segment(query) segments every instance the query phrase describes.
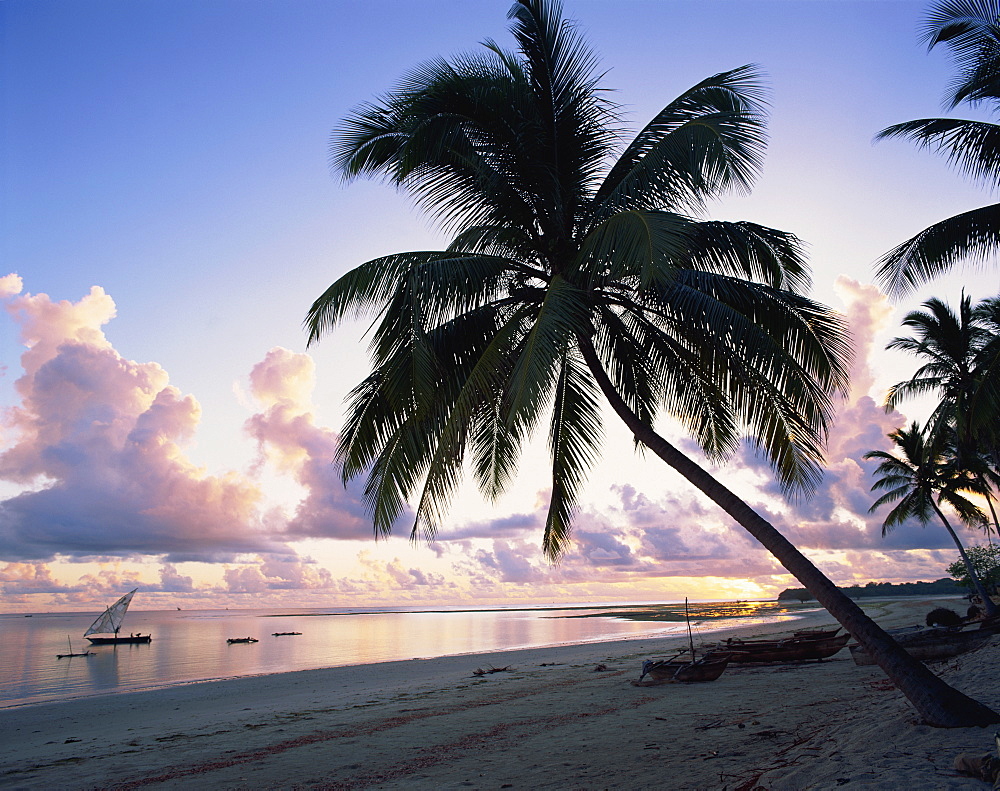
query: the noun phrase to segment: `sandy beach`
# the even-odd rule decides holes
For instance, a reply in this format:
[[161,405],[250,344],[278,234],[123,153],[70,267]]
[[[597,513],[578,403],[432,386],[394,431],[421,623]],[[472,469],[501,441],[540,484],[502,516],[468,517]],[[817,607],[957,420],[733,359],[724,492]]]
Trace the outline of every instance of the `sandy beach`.
[[[877,668],[856,667],[846,650],[823,662],[761,666],[732,666],[714,683],[635,687],[642,660],[667,652],[678,640],[637,640],[294,672],[0,710],[0,787],[14,789],[656,789],[798,790],[835,788],[982,789],[988,785],[953,771],[953,756],[962,751],[988,751],[993,745],[992,729],[936,729],[920,724],[914,711]],[[1000,710],[1000,637],[982,650],[930,666],[953,686]],[[863,607],[887,627],[922,623],[926,612],[939,604],[961,609],[957,601],[897,600],[865,603]],[[724,633],[751,635],[787,631],[788,623]],[[823,613],[794,625],[798,628],[834,622]],[[476,676],[474,670],[506,667],[505,671]]]

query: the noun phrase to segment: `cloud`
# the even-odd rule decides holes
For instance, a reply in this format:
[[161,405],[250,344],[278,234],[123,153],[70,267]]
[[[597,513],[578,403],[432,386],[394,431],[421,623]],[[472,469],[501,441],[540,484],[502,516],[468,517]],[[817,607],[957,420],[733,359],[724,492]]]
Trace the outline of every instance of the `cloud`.
[[26,601],[26,596],[39,593],[59,593],[69,591],[69,587],[57,582],[53,577],[50,569],[44,563],[7,563],[0,570],[0,592],[8,602],[17,602]]
[[312,560],[291,556],[282,557],[260,557],[255,564],[227,568],[224,574],[224,583],[223,591],[229,593],[258,593],[287,590],[307,590],[328,589],[333,587],[333,578],[328,570],[317,565]]
[[510,514],[487,520],[475,520],[449,526],[439,531],[438,538],[443,541],[457,541],[474,538],[492,539],[505,537],[540,536],[545,524],[545,513],[540,510],[535,512]]
[[[543,557],[539,544],[549,496],[540,491],[534,509],[463,521],[458,513],[416,560],[376,560],[365,552],[336,575],[291,548],[300,538],[371,541],[371,522],[365,511],[363,481],[344,486],[334,463],[337,435],[317,422],[312,400],[316,373],[310,356],[273,347],[249,373],[250,415],[244,427],[259,449],[245,470],[212,474],[190,462],[186,450],[196,437],[202,414],[196,398],[179,392],[160,365],[126,360],[110,345],[101,328],[116,315],[114,301],[97,286],[76,303],[23,294],[19,276],[0,277],[0,295],[26,349],[15,389],[20,401],[1,416],[0,478],[20,486],[20,492],[0,503],[0,554],[10,561],[0,572],[5,602],[45,594],[66,604],[108,598],[137,585],[154,594],[239,602],[252,595],[283,601],[295,591],[350,601],[434,602],[459,595],[482,600],[612,597],[697,589],[698,581],[736,579],[739,592],[793,584],[769,553],[696,490],[668,475],[655,497],[630,484],[612,484],[603,506],[582,503],[566,555],[554,566]],[[766,463],[748,448],[717,474],[838,581],[941,577],[955,550],[940,527],[907,525],[881,538],[881,514],[869,515],[873,463],[861,459],[866,450],[891,447],[885,433],[906,421],[899,412],[887,414],[872,396],[874,377],[869,360],[875,336],[888,313],[884,298],[876,289],[846,280],[841,283],[858,353],[853,363],[854,385],[830,434],[827,471],[814,496],[787,503]],[[266,502],[260,479],[273,472],[293,479],[302,495],[287,511]],[[100,562],[102,568],[67,586],[43,562],[56,557]],[[185,560],[225,565],[208,586],[176,568]],[[681,439],[678,446],[701,459],[691,440]],[[399,525],[405,533],[413,517],[407,510]]]
[[167,561],[231,559],[240,553],[282,550],[282,542],[266,534],[258,510],[263,495],[252,481],[236,473],[210,475],[190,462],[183,451],[200,423],[200,404],[169,384],[167,374],[158,364],[127,361],[114,350],[100,328],[115,316],[114,302],[97,286],[78,302],[52,302],[45,294],[13,296],[4,307],[17,324],[26,350],[20,360],[25,373],[14,383],[21,403],[2,412],[5,435],[14,438],[0,454],[0,478],[30,487],[0,503],[0,555],[22,561],[50,559],[58,554],[73,557],[163,555]]
[[[364,507],[363,483],[355,480],[344,486],[338,469],[333,463],[337,442],[336,433],[315,424],[311,399],[314,386],[314,364],[311,356],[275,347],[253,369],[250,375],[251,393],[263,409],[246,422],[246,430],[257,442],[262,457],[293,477],[307,492],[284,529],[289,538],[318,537],[341,539],[369,539],[372,535],[372,522]],[[398,521],[413,520],[407,511]]]
[[845,313],[852,336],[854,354],[850,371],[851,393],[848,400],[854,402],[870,395],[876,379],[870,362],[874,351],[874,339],[885,326],[893,311],[888,299],[877,287],[871,284],[863,284],[841,274],[835,282],[835,290],[847,306]]
[[[15,323],[26,350],[20,359],[24,373],[14,384],[20,403],[4,410],[0,419],[5,442],[0,453],[0,479],[20,485],[22,491],[0,503],[0,554],[19,561],[45,560],[60,555],[77,558],[158,556],[170,564],[185,561],[232,562],[241,554],[288,554],[287,541],[307,537],[369,539],[372,525],[364,510],[363,485],[354,481],[345,489],[333,461],[337,438],[333,431],[316,424],[310,400],[314,385],[314,365],[310,356],[275,347],[249,372],[250,390],[260,410],[246,422],[246,432],[259,443],[259,459],[244,472],[211,473],[193,464],[185,453],[202,420],[198,400],[170,385],[167,372],[160,365],[126,360],[113,348],[101,328],[117,315],[113,299],[97,286],[77,302],[51,300],[47,295],[23,295],[20,277],[12,274],[0,279],[4,308]],[[265,466],[294,477],[305,493],[290,516],[266,503],[258,478]]]
[[19,275],[12,273],[0,278],[0,299],[4,299],[19,294],[23,288],[23,282]]

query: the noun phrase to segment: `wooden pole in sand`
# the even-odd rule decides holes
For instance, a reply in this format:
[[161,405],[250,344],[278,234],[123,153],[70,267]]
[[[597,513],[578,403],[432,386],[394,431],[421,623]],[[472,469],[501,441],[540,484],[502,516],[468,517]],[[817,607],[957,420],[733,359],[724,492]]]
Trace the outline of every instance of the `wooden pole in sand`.
[[689,638],[689,642],[692,659],[692,663],[696,661],[693,639],[688,608],[688,598],[685,596],[685,613]]

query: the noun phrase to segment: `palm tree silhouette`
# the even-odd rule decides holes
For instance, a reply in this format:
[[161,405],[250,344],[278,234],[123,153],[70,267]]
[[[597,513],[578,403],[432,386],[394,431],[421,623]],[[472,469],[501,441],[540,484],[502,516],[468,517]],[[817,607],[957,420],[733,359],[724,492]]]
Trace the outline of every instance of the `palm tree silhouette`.
[[887,411],[896,407],[904,398],[936,393],[941,398],[928,420],[926,431],[932,435],[938,435],[955,450],[949,463],[974,475],[978,480],[992,514],[994,527],[998,525],[993,493],[999,477],[988,459],[995,447],[999,365],[1000,338],[993,323],[994,302],[988,299],[973,308],[970,298],[963,294],[957,314],[941,299],[931,298],[923,303],[924,310],[912,311],[905,316],[902,324],[913,331],[915,337],[896,337],[886,347],[909,352],[924,361],[912,377],[891,387],[886,402]]
[[883,522],[882,536],[912,518],[925,525],[935,517],[939,519],[955,543],[975,589],[982,600],[988,616],[996,615],[997,610],[969,559],[964,546],[941,508],[942,503],[949,506],[964,524],[983,528],[987,521],[981,510],[961,492],[983,493],[981,483],[975,476],[950,464],[945,431],[939,431],[926,438],[917,423],[913,422],[909,428],[901,428],[889,434],[899,455],[876,449],[865,454],[864,459],[879,459],[880,463],[875,472],[880,478],[872,485],[872,490],[884,492],[870,508],[871,514],[885,504],[895,503]]
[[767,521],[653,428],[664,413],[680,421],[713,462],[723,462],[746,437],[769,460],[786,492],[808,493],[821,476],[822,447],[833,411],[831,397],[846,387],[849,348],[841,318],[804,295],[809,279],[798,238],[751,222],[705,220],[706,202],[728,190],[749,190],[762,162],[766,142],[763,92],[758,70],[748,65],[707,78],[670,103],[619,153],[620,116],[595,77],[595,60],[555,1],[521,0],[510,11],[517,53],[488,40],[484,52],[423,64],[380,100],[357,109],[334,134],[331,163],[346,177],[378,176],[411,192],[454,238],[446,250],[397,253],[362,264],[333,283],[313,304],[305,320],[311,344],[348,316],[374,312],[371,373],[352,391],[337,456],[345,480],[367,473],[366,496],[377,536],[389,533],[412,494],[418,503],[411,536],[435,533],[462,478],[466,461],[483,494],[496,498],[511,479],[525,440],[547,415],[552,484],[542,546],[553,559],[564,550],[588,470],[601,450],[603,397],[640,443],[673,467],[757,538],[867,648],[929,723],[951,726],[1000,721],[1000,716],[948,686],[908,655]]

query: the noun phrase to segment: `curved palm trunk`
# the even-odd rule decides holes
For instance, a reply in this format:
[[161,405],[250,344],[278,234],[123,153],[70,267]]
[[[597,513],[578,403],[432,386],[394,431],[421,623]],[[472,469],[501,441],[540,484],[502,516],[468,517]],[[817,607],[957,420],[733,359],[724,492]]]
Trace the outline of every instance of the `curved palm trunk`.
[[635,437],[717,504],[764,546],[830,613],[872,656],[889,678],[911,702],[926,723],[940,727],[959,727],[980,726],[1000,722],[1000,715],[948,685],[907,653],[777,530],[738,497],[697,464],[671,445],[637,417],[617,391],[607,374],[589,338],[577,336],[585,360],[609,403]]
[[[981,472],[977,474],[977,480],[986,492],[985,496],[992,518],[992,524],[995,532],[1000,536],[1000,523],[994,503],[992,492],[984,476]],[[990,545],[992,542],[989,527],[987,525],[986,532]]]
[[938,505],[931,500],[932,506],[955,543],[975,589],[982,600],[987,616],[993,616],[997,614],[997,608],[988,594],[966,552],[962,543]]

